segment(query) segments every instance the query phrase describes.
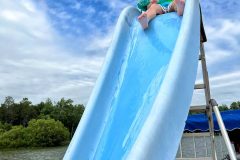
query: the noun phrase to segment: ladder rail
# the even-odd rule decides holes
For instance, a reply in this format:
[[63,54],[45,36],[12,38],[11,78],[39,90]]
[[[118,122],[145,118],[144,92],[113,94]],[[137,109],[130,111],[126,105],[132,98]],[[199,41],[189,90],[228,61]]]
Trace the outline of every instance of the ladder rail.
[[204,86],[205,95],[206,107],[206,112],[208,117],[209,129],[211,140],[212,156],[213,160],[217,160],[217,157],[215,145],[214,128],[213,118],[212,113],[212,108],[210,106],[209,102],[211,98],[210,88],[209,81],[208,73],[207,68],[205,54],[204,46],[203,43],[200,43],[200,53],[201,57],[202,71]]
[[212,114],[214,110],[215,116],[216,114],[217,121],[220,127],[222,135],[223,135],[231,160],[236,160],[236,155],[234,152],[227,133],[226,129],[220,114],[217,104],[215,100],[211,100],[211,96],[210,89],[209,80],[206,62],[205,55],[204,47],[203,43],[207,41],[207,40],[202,19],[201,6],[202,5],[199,5],[201,18],[201,23],[200,30],[201,34],[200,41],[200,54],[198,59],[201,61],[202,68],[203,82],[205,83],[201,84],[195,84],[194,89],[204,89],[205,93],[205,95],[206,105],[205,110],[203,109],[203,105],[197,106],[196,105],[194,109],[193,107],[192,110],[190,106],[190,112],[191,110],[195,111],[205,111],[206,115],[207,113],[209,127],[209,131],[211,139],[212,156],[213,160],[216,160],[217,158],[215,144],[214,131],[213,114]]
[[[214,129],[213,116],[213,110],[215,114],[222,134],[226,145],[228,150],[229,155],[231,159],[232,160],[236,160],[236,155],[233,149],[228,136],[227,132],[219,111],[218,106],[215,100],[213,99],[211,99],[210,87],[208,74],[206,62],[204,47],[203,43],[201,41],[200,46],[200,53],[199,60],[201,61],[202,71],[203,80],[203,84],[195,84],[194,89],[204,89],[206,104],[207,105],[193,106],[189,109],[191,110],[194,111],[205,111],[206,115],[207,113],[209,128],[209,132],[211,140],[211,142],[212,156],[213,160],[217,160],[216,148],[215,143]],[[205,106],[205,110],[204,108]]]
[[216,118],[220,128],[222,136],[223,136],[224,140],[228,150],[229,155],[231,160],[237,160],[236,155],[232,147],[229,137],[227,132],[223,121],[219,110],[218,107],[218,106],[215,100],[213,99],[211,99],[209,103],[210,103],[212,109],[212,106],[216,116]]

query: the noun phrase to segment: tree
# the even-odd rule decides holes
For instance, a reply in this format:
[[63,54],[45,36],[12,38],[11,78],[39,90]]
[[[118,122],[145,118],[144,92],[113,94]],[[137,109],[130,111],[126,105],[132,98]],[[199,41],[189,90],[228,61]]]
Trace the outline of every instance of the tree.
[[5,132],[10,130],[11,128],[12,130],[12,126],[10,124],[6,123],[2,124],[4,123],[0,122],[0,135]]
[[240,109],[239,100],[238,102],[234,102],[230,105],[230,109],[234,110],[239,109]]
[[75,131],[82,116],[84,112],[85,108],[83,105],[75,105],[74,110],[72,115],[73,121],[72,119],[72,124],[71,128],[72,127],[69,131],[70,131],[71,137],[72,137]]
[[28,100],[28,98],[23,98],[21,102],[20,100],[20,103],[15,103],[13,98],[9,96],[7,98],[6,96],[5,102],[0,106],[2,106],[0,109],[0,121],[2,121],[4,123],[8,123],[14,125],[20,125],[20,124],[26,127],[28,123],[29,120],[37,117],[38,115],[36,111],[36,107],[33,106],[31,101]]
[[19,125],[20,126],[13,126],[11,130],[5,132],[1,135],[0,136],[0,148],[12,148],[21,147],[25,147],[29,145],[28,134],[23,126]]
[[31,119],[36,118],[37,114],[36,116],[36,112],[32,106],[32,102],[27,99],[29,98],[23,98],[18,107],[19,107],[19,121],[20,121],[19,123],[26,127],[28,123]]
[[45,102],[41,102],[41,103],[37,105],[37,109],[39,112],[39,114],[45,115],[49,115],[53,112],[54,108],[52,101],[48,98],[47,98]]
[[6,120],[6,107],[5,107],[2,105],[1,104],[0,111],[0,122],[5,122]]
[[34,105],[32,103],[28,98],[23,98],[19,103],[15,103],[12,97],[6,97],[6,98],[5,102],[1,105],[0,110],[0,120],[3,124],[8,123],[14,126],[18,125],[22,125],[25,127],[27,127],[30,120],[33,119],[48,119],[50,118],[61,121],[64,125],[70,132],[71,137],[75,131],[78,124],[84,111],[84,106],[80,104],[75,105],[73,104],[73,100],[69,99],[65,99],[63,98],[54,105],[52,101],[49,98],[44,102]]
[[73,101],[70,99],[66,100],[63,98],[58,102],[57,102],[56,106],[53,111],[50,115],[50,117],[56,120],[62,121],[61,122],[65,125],[63,126],[67,127],[70,132],[71,137],[75,131],[81,117],[84,111],[84,109],[83,105],[73,105]]
[[5,100],[3,104],[1,104],[0,111],[0,121],[5,122],[9,121],[11,119],[11,115],[12,113],[11,108],[13,108],[15,104],[14,101],[14,100],[11,96],[7,96],[6,98],[5,96]]
[[240,101],[237,101],[238,106],[240,107]]
[[0,148],[7,148],[26,147],[43,147],[56,146],[60,145],[69,140],[69,132],[60,121],[56,121],[53,119],[41,119],[35,120],[35,119],[30,121],[28,127],[26,127],[26,128],[21,125],[17,126],[13,126],[10,130],[4,130],[0,128]]
[[60,145],[64,142],[68,140],[69,140],[69,132],[60,121],[56,121],[53,119],[41,119],[35,120],[35,119],[30,121],[28,126],[27,129],[30,135],[30,141],[33,146],[39,146],[44,147],[49,146],[56,146]]
[[225,104],[221,104],[223,105],[218,106],[219,111],[224,111],[229,110],[228,106]]
[[2,107],[4,107],[8,108],[14,105],[14,100],[11,96],[7,96],[6,98],[5,96],[5,100],[3,104],[2,103]]
[[73,105],[73,100],[69,99],[65,100],[64,98],[61,98],[61,100],[57,102],[56,107],[61,108],[65,108],[74,106]]

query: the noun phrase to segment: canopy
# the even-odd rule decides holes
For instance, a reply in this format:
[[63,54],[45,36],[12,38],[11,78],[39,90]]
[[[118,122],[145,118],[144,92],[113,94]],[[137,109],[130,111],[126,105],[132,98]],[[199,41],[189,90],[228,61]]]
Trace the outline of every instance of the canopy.
[[[193,132],[204,132],[209,130],[207,115],[205,114],[196,114],[194,115],[189,115],[187,119],[184,131]],[[227,111],[221,112],[222,119],[223,119],[225,126],[228,131],[231,131],[235,129],[240,129],[240,110],[229,110],[231,111]],[[220,131],[219,126],[216,119],[215,115],[213,112],[214,126],[214,130],[216,131]]]

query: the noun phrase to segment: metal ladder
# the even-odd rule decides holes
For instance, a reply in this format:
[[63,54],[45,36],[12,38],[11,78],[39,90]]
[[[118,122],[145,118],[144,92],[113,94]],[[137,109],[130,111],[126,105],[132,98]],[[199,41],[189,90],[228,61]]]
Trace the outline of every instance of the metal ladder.
[[204,112],[207,114],[209,127],[209,132],[211,140],[212,158],[213,160],[217,160],[217,157],[215,145],[214,131],[213,114],[212,116],[213,111],[214,111],[218,123],[223,137],[229,153],[231,160],[236,160],[236,155],[233,149],[231,144],[225,127],[222,118],[218,109],[218,106],[215,100],[211,98],[209,80],[206,62],[205,52],[203,43],[207,41],[202,21],[201,19],[201,33],[200,52],[199,59],[201,62],[202,69],[203,83],[201,84],[195,84],[194,88],[195,90],[199,89],[203,89],[205,94],[205,98],[206,104],[204,105],[196,106],[192,106],[190,107],[190,111]]
[[[195,84],[194,88],[195,90],[199,89],[203,89],[205,94],[205,98],[206,104],[204,105],[192,106],[190,107],[190,111],[206,113],[208,118],[209,130],[209,134],[211,141],[212,157],[205,157],[206,159],[209,158],[214,159],[212,160],[217,160],[216,148],[215,145],[214,128],[213,117],[212,113],[214,112],[223,137],[231,160],[237,160],[236,155],[233,149],[231,144],[225,127],[216,102],[214,99],[211,99],[210,87],[209,82],[207,67],[206,62],[205,52],[203,43],[207,41],[207,40],[202,19],[201,7],[199,3],[200,13],[201,18],[200,21],[200,34],[201,32],[200,41],[200,52],[199,59],[201,62],[202,69],[203,83],[201,84]],[[178,159],[182,159],[182,155],[181,153],[181,158],[176,158]],[[180,151],[181,149],[181,143],[180,145]],[[189,158],[188,158],[189,160],[193,158]],[[197,158],[194,158],[196,160]],[[208,134],[207,132],[206,135]],[[196,153],[195,156],[196,157]]]
[[204,105],[195,106],[191,106],[190,111],[199,112],[204,112],[207,114],[209,127],[209,132],[211,140],[211,142],[212,156],[213,160],[217,160],[215,145],[214,132],[213,116],[212,115],[213,110],[211,106],[210,107],[210,102],[211,98],[209,81],[207,68],[206,63],[205,53],[204,48],[203,42],[201,42],[200,45],[200,52],[199,59],[201,62],[203,79],[203,83],[201,84],[195,84],[194,88],[195,90],[202,89],[203,89],[205,94],[205,98],[206,104]]

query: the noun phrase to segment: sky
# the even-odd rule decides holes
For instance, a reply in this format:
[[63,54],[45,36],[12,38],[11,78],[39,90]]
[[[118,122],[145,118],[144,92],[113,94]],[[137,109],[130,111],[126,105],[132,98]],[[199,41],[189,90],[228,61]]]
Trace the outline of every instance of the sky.
[[[20,101],[22,98],[27,97],[35,104],[44,101],[49,98],[56,102],[61,98],[71,98],[74,102],[86,105],[90,95],[101,69],[107,50],[110,45],[116,23],[119,15],[124,8],[129,5],[136,6],[136,0],[114,0],[110,1],[94,0],[0,0],[0,103],[3,102],[6,96],[12,96],[16,101]],[[205,49],[212,97],[216,99],[219,104],[231,104],[231,102],[240,100],[240,17],[240,1],[212,0],[200,0],[203,14],[204,25],[208,40],[204,45]],[[194,104],[200,104],[204,102],[204,96],[203,92],[194,92],[193,101]],[[199,69],[197,78],[197,82],[201,82],[201,70]]]

